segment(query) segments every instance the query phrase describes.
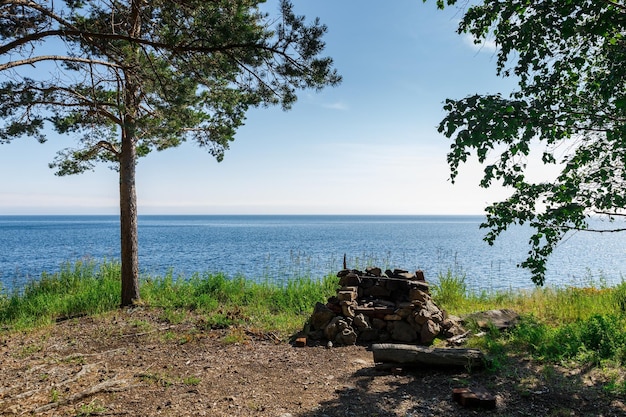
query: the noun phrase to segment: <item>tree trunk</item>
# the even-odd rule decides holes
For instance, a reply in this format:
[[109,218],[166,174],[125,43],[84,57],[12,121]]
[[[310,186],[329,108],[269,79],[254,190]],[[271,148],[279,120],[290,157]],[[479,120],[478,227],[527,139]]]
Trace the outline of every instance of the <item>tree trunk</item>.
[[437,366],[445,367],[452,366],[460,366],[468,368],[480,368],[484,366],[485,358],[481,351],[477,349],[457,348],[436,348],[412,345],[392,344],[374,344],[372,347],[374,362],[379,363],[395,363],[410,366]]
[[[124,71],[123,82],[125,86],[124,99],[125,107],[122,130],[122,141],[120,159],[120,217],[121,239],[121,306],[123,307],[135,304],[140,298],[139,287],[137,201],[135,179],[137,157],[136,142],[137,137],[136,117],[140,101],[140,86],[135,78],[133,73]],[[133,37],[139,37],[141,30],[141,24],[140,1],[134,0],[131,3],[131,19],[132,27],[129,34]],[[135,46],[134,51],[137,56],[142,53],[139,47]]]
[[122,138],[122,147],[120,157],[120,221],[121,243],[121,307],[132,305],[140,299],[139,286],[138,261],[138,234],[137,211],[137,202],[135,180],[136,157],[135,140],[135,129],[133,116],[127,115],[123,129]]

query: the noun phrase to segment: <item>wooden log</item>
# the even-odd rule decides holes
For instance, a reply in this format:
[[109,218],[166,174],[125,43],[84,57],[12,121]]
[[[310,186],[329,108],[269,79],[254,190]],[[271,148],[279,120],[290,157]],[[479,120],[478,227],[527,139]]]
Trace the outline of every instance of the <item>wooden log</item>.
[[389,344],[385,343],[372,345],[373,358],[375,363],[384,363],[388,362],[412,366],[458,367],[479,368],[484,366],[485,358],[483,352],[477,349],[459,348],[436,348],[421,346],[401,344]]

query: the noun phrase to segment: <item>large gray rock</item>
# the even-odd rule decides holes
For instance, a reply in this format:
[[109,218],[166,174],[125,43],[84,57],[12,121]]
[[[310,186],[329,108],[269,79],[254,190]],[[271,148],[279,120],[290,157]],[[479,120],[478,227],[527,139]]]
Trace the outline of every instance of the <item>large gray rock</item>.
[[516,325],[519,320],[519,314],[513,310],[509,309],[501,309],[499,310],[490,310],[481,312],[473,313],[463,318],[462,323],[463,325],[467,325],[474,322],[479,328],[486,329],[493,326],[499,330],[507,329]]

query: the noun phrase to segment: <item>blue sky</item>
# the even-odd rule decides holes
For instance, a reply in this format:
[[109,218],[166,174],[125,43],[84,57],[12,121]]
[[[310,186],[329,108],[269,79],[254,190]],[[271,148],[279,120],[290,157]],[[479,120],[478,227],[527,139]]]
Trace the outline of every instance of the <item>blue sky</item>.
[[[438,12],[433,1],[423,4],[421,0],[396,0],[389,2],[366,0],[294,1],[296,13],[318,18],[328,26],[326,54],[332,57],[344,80],[341,85],[318,92],[302,91],[292,110],[285,112],[279,108],[253,109],[221,163],[191,143],[143,158],[137,168],[139,214],[480,214],[488,203],[506,197],[506,191],[499,189],[483,190],[478,187],[480,168],[475,162],[464,166],[456,184],[450,184],[446,156],[450,142],[436,131],[443,114],[442,106],[445,98],[460,98],[473,93],[507,93],[516,87],[512,80],[498,78],[495,73],[495,50],[489,45],[478,47],[454,31],[463,12],[454,8]],[[118,175],[103,165],[93,171],[78,176],[56,177],[48,166],[58,150],[73,145],[74,138],[59,136],[51,132],[47,144],[41,145],[28,137],[0,147],[0,214],[118,214]]]

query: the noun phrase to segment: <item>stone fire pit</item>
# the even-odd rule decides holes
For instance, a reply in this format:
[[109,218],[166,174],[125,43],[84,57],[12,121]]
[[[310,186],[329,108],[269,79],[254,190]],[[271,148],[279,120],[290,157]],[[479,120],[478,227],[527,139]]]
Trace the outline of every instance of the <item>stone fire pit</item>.
[[435,304],[430,295],[429,286],[420,270],[414,272],[398,269],[382,271],[379,267],[367,267],[365,271],[344,269],[338,272],[339,288],[336,295],[329,298],[326,304],[317,303],[303,334],[310,340],[326,341],[332,344],[349,345],[359,342],[399,342],[426,345],[430,345],[435,338],[450,338],[463,333],[464,329]]

